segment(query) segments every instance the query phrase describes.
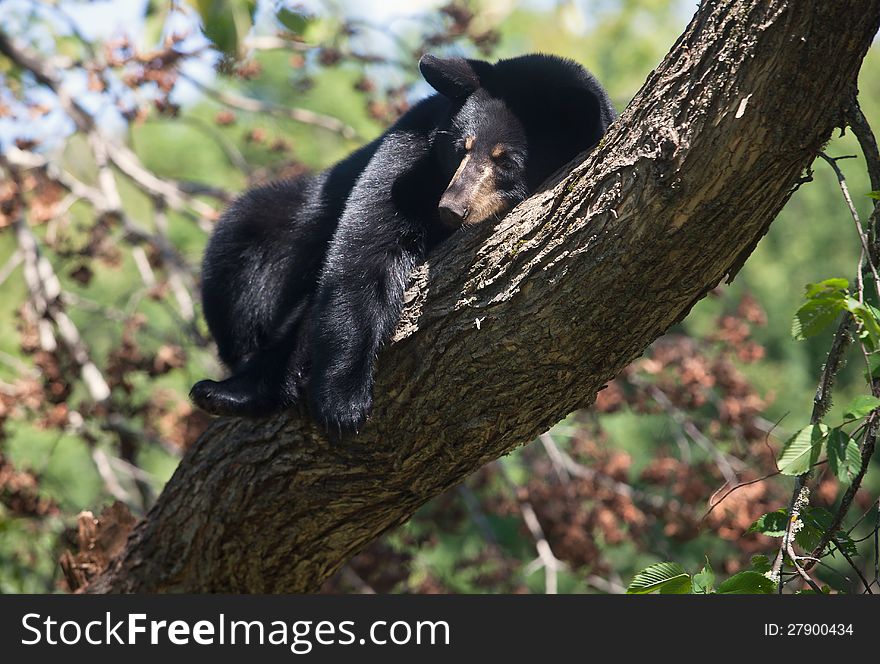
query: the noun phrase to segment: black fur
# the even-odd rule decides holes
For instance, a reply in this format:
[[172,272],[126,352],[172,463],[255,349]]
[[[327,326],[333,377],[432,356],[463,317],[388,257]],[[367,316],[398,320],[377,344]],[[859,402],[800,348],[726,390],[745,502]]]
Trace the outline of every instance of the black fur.
[[192,387],[193,402],[212,413],[263,416],[298,403],[306,390],[314,417],[332,431],[357,431],[372,407],[373,366],[378,351],[397,325],[410,272],[428,251],[460,226],[498,217],[536,190],[547,177],[579,153],[596,144],[616,114],[606,94],[596,80],[578,64],[552,56],[532,55],[492,63],[424,56],[419,66],[426,80],[440,93],[418,103],[383,135],[321,174],[270,184],[247,191],[223,215],[207,247],[203,265],[202,290],[205,318],[232,377],[220,382],[204,380]]

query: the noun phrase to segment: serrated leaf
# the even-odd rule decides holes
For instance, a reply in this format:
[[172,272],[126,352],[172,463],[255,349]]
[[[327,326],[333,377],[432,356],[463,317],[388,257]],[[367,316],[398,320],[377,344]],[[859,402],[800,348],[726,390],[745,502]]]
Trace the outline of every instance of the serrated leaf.
[[839,531],[834,535],[834,540],[838,547],[849,556],[852,557],[857,556],[859,552],[855,541],[844,531]]
[[751,570],[746,570],[731,577],[719,585],[718,590],[718,594],[772,594],[776,589],[776,584],[771,580],[762,574]]
[[769,557],[765,555],[756,555],[751,557],[750,564],[752,571],[754,571],[762,574],[771,570],[772,566]]
[[792,436],[784,445],[778,461],[779,470],[782,474],[794,476],[800,475],[808,471],[817,461],[824,441],[828,433],[828,427],[822,423],[805,427]]
[[791,336],[798,340],[803,340],[819,333],[833,323],[844,308],[845,299],[842,295],[838,297],[821,297],[809,300],[797,310],[792,322]]
[[782,509],[765,514],[758,518],[750,527],[747,532],[756,532],[771,537],[782,537],[786,530],[788,519],[787,512]]
[[853,420],[860,419],[866,416],[873,410],[880,407],[880,399],[871,395],[860,395],[853,400],[846,408],[844,412],[844,419],[849,420]]
[[824,531],[830,528],[834,518],[832,514],[826,509],[822,507],[806,507],[801,513],[801,519],[807,524]]
[[795,541],[804,549],[809,551],[814,549],[819,543],[823,537],[824,533],[828,531],[833,521],[833,516],[827,509],[820,507],[807,507],[801,511],[800,518],[803,524],[801,528],[795,535]]
[[[799,545],[806,550],[812,550],[818,545],[825,533],[829,531],[834,520],[833,514],[823,507],[809,507],[801,513],[801,519],[804,524],[800,532],[796,533],[796,540]],[[835,544],[847,554],[852,557],[858,555],[857,545],[845,531],[839,530],[833,536]],[[835,552],[834,546],[830,542],[825,551]]]
[[689,594],[693,593],[693,586],[691,577],[687,575],[669,581],[668,583],[662,585],[659,589],[659,594]]
[[868,367],[864,373],[865,380],[870,383],[874,379],[880,377],[880,353],[873,353],[868,355]]
[[650,566],[638,572],[627,588],[627,594],[647,594],[657,591],[668,592],[664,587],[668,585],[670,591],[675,592],[686,585],[690,588],[690,577],[680,564],[670,562],[662,562]]
[[813,525],[805,522],[795,534],[795,542],[803,549],[807,551],[812,551],[819,543],[825,531]]
[[693,578],[692,588],[694,593],[705,594],[713,593],[715,578],[715,574],[707,557],[706,559],[706,564],[699,573],[694,575]]
[[869,333],[876,347],[876,341],[880,340],[880,322],[878,322],[878,311],[874,308],[851,297],[845,298],[845,306],[863,325],[864,329]]
[[834,428],[827,439],[827,455],[830,469],[842,483],[851,483],[861,466],[861,453],[856,441],[839,428]]
[[819,295],[831,295],[832,293],[841,292],[841,295],[849,289],[849,280],[842,278],[830,278],[814,284],[808,284],[805,288],[805,297],[809,299],[817,297]]

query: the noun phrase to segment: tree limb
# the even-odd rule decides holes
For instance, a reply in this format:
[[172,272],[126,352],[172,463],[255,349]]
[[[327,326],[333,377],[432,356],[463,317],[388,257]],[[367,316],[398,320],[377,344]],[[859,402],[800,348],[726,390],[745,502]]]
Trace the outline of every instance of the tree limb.
[[152,510],[134,530],[126,550],[88,587],[91,592],[182,591],[297,592],[314,590],[364,544],[407,519],[421,505],[489,461],[532,439],[573,410],[591,405],[598,390],[726,276],[735,273],[785,203],[797,181],[841,120],[855,93],[857,71],[880,22],[880,0],[725,0],[701,4],[694,19],[596,150],[556,186],[524,202],[494,229],[462,233],[442,246],[415,275],[395,341],[380,357],[374,416],[362,434],[333,444],[306,417],[293,413],[261,421],[219,419],[187,454]]

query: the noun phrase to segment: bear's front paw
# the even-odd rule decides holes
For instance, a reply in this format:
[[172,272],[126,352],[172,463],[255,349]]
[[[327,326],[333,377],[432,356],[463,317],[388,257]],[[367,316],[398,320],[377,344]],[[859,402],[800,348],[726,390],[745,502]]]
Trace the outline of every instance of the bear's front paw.
[[372,408],[372,398],[369,394],[353,398],[341,398],[335,396],[312,402],[313,415],[318,422],[323,425],[329,434],[339,436],[346,434],[358,434],[366,422]]

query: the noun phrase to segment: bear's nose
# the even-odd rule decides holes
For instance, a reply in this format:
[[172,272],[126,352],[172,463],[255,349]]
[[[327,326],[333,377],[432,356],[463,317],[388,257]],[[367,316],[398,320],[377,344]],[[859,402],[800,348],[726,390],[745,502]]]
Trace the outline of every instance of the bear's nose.
[[452,201],[441,201],[438,211],[442,222],[448,226],[453,227],[460,226],[467,217],[470,209],[464,204]]

